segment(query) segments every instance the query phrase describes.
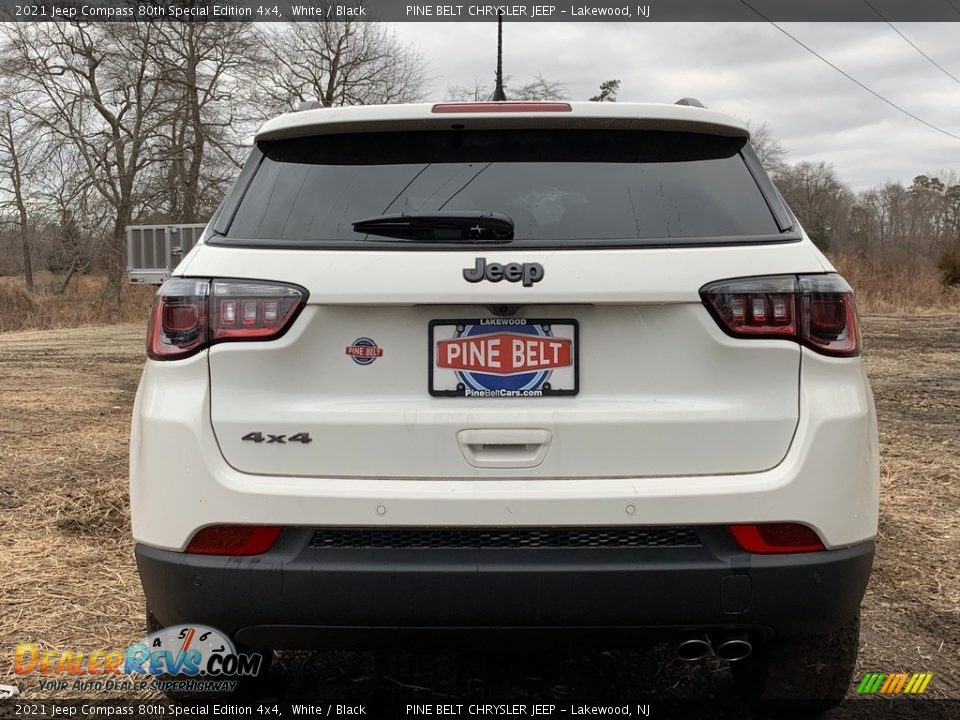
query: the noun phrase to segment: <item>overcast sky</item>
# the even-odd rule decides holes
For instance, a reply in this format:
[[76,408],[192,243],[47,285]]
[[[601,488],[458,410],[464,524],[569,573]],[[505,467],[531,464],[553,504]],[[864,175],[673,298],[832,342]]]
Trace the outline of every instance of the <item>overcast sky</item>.
[[[788,151],[788,161],[822,160],[834,163],[842,180],[858,188],[892,180],[909,183],[916,174],[960,169],[960,140],[949,138],[902,114],[861,89],[767,23],[520,23],[504,22],[504,70],[519,85],[538,73],[566,84],[570,99],[585,100],[597,92],[601,80],[621,79],[620,101],[672,102],[686,95],[700,99],[706,106],[756,123],[767,122]],[[870,88],[925,120],[960,137],[960,84],[941,72],[884,23],[786,23],[784,28]],[[444,99],[449,85],[471,85],[474,78],[488,82],[494,73],[496,25],[492,23],[400,23],[395,26],[400,37],[415,44],[429,62],[433,98]],[[960,78],[960,23],[901,23],[895,27],[952,74]]]

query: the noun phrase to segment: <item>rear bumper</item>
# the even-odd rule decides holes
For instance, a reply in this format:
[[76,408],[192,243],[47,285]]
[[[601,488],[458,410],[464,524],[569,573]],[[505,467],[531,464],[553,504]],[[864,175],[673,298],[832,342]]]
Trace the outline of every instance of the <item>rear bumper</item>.
[[874,542],[817,553],[759,556],[741,552],[722,528],[699,528],[700,547],[641,548],[421,549],[312,548],[310,528],[289,528],[267,554],[246,558],[191,555],[137,544],[135,552],[147,602],[161,624],[202,623],[225,631],[248,645],[267,648],[366,647],[412,632],[423,636],[467,633],[481,639],[503,634],[585,635],[617,641],[639,632],[693,629],[743,629],[765,635],[811,635],[838,629],[857,613],[871,570]]

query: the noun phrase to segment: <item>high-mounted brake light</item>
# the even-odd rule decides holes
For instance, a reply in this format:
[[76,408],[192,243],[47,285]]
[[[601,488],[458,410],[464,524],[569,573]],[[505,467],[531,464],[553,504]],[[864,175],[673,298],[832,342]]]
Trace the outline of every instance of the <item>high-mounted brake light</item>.
[[215,343],[227,341],[271,340],[280,337],[290,326],[307,299],[307,291],[297,286],[270,282],[231,280],[209,280],[176,278],[167,281],[157,292],[148,327],[147,355],[154,360],[181,359]]
[[845,357],[859,355],[860,341],[856,308],[852,290],[841,276],[829,275],[774,276],[718,281],[705,286],[699,291],[706,306],[723,330],[734,337],[787,339],[799,342],[822,354]]
[[826,550],[816,531],[808,526],[798,523],[763,523],[761,524],[739,524],[730,526],[729,530],[740,547],[747,552],[761,554],[814,552]]
[[432,113],[506,113],[529,112],[572,112],[572,107],[569,103],[557,102],[504,102],[469,103],[449,103],[435,104],[432,109]]
[[246,556],[262,554],[272,548],[281,532],[282,527],[272,526],[218,525],[204,528],[194,534],[185,552],[193,554],[232,556]]

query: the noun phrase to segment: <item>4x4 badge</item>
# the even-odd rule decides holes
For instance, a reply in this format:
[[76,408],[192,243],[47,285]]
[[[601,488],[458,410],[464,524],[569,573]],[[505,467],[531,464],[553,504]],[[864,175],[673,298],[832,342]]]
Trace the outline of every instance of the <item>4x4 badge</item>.
[[487,264],[485,257],[476,258],[475,267],[463,269],[463,278],[472,283],[480,282],[485,279],[495,283],[505,279],[510,282],[522,281],[523,286],[529,287],[543,279],[544,275],[544,267],[538,263],[511,263],[504,265],[496,263]]

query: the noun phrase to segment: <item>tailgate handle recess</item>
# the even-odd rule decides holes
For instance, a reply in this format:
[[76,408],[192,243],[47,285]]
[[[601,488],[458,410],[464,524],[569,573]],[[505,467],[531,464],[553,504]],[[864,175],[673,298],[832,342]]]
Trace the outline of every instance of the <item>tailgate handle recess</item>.
[[540,429],[472,429],[459,432],[457,436],[461,451],[469,465],[481,468],[519,468],[534,467],[541,464],[550,446],[552,435],[551,431]]

